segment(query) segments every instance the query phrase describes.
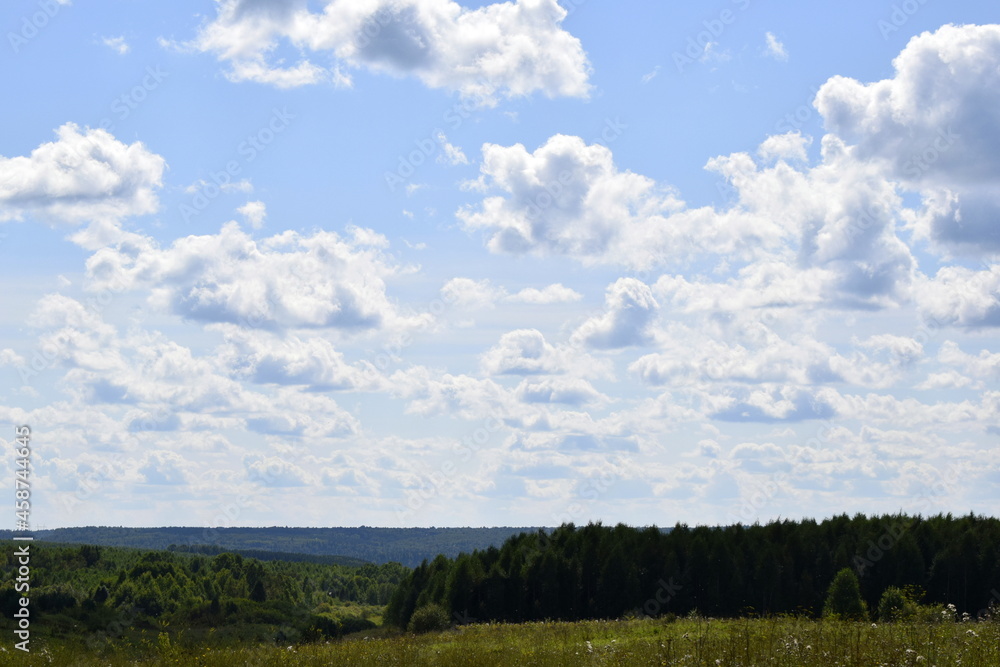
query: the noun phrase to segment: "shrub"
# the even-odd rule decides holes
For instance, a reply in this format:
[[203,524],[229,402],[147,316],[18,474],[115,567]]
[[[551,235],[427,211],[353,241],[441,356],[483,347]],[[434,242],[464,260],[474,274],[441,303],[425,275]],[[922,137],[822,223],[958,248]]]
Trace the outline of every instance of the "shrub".
[[426,604],[415,611],[412,616],[408,626],[408,630],[415,633],[421,633],[444,630],[450,627],[450,619],[448,614],[444,608],[437,604]]
[[867,606],[862,598],[860,590],[860,584],[856,575],[850,568],[844,568],[838,572],[828,590],[826,602],[824,606],[823,615],[829,617],[837,617],[849,620],[868,620]]
[[887,622],[905,620],[909,620],[915,617],[918,611],[917,604],[900,588],[890,586],[884,591],[878,604],[877,614],[880,621]]

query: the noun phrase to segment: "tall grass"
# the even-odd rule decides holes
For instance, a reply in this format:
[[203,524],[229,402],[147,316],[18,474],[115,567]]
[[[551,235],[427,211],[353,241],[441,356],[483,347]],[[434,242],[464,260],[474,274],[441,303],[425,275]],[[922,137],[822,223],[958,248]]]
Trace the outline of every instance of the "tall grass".
[[110,667],[130,665],[203,665],[207,667],[305,665],[491,666],[512,667],[579,665],[662,665],[746,667],[766,665],[780,667],[928,667],[932,666],[993,667],[1000,665],[1000,623],[901,623],[883,624],[790,618],[724,620],[684,619],[671,622],[652,620],[592,621],[569,623],[545,622],[516,625],[472,625],[438,633],[350,638],[336,643],[289,646],[260,645],[226,648],[178,647],[165,634],[126,646],[110,644],[98,652],[88,653],[68,645],[47,645],[33,641],[31,655],[13,649],[12,641],[0,653],[0,665],[100,665]]

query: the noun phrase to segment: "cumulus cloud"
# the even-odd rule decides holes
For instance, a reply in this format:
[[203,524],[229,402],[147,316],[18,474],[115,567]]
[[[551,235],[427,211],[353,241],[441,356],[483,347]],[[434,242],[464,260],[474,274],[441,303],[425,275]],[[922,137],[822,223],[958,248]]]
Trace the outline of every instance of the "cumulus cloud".
[[145,477],[146,484],[175,485],[184,484],[189,480],[185,471],[186,463],[183,457],[175,452],[161,450],[149,453],[138,471]]
[[804,162],[808,161],[807,148],[812,142],[812,138],[803,135],[798,131],[769,136],[758,148],[758,154],[765,160],[783,159]]
[[29,156],[7,157],[0,156],[0,221],[36,217],[47,222],[74,224],[95,221],[115,222],[125,217],[155,212],[158,208],[157,189],[161,186],[165,160],[151,152],[139,141],[127,146],[105,130],[87,128],[81,131],[77,124],[67,123],[56,130],[58,140],[40,145]]
[[267,214],[265,202],[260,201],[249,201],[243,206],[236,210],[247,219],[252,228],[259,229],[263,226]]
[[969,328],[992,327],[1000,326],[1000,265],[994,265],[985,270],[973,270],[958,266],[941,267],[933,278],[924,280],[918,293],[918,301],[923,314],[937,323]]
[[1000,378],[1000,353],[994,353],[984,348],[976,355],[966,353],[953,341],[944,341],[938,353],[938,360],[949,367],[959,369],[964,373],[975,378],[986,380],[995,380]]
[[889,334],[880,334],[861,340],[854,339],[855,351],[848,356],[836,355],[830,358],[829,367],[840,378],[847,382],[857,385],[876,388],[888,388],[898,383],[907,371],[924,357],[923,345],[915,339]]
[[449,280],[441,289],[441,295],[445,302],[464,309],[475,309],[492,308],[497,301],[506,295],[506,291],[501,287],[494,286],[489,279],[477,280],[461,277]]
[[508,147],[486,144],[477,188],[502,190],[505,194],[486,197],[479,206],[460,209],[458,215],[468,229],[490,232],[489,249],[502,253],[570,256],[586,264],[611,263],[645,270],[659,265],[691,263],[696,258],[721,257],[734,269],[744,263],[738,284],[755,283],[753,301],[769,300],[782,304],[825,301],[851,307],[881,307],[906,302],[915,265],[908,248],[895,234],[901,200],[893,184],[877,166],[856,159],[853,149],[831,135],[824,137],[819,165],[794,167],[788,161],[803,162],[808,139],[794,133],[767,139],[759,151],[769,165],[758,164],[749,154],[741,153],[709,159],[706,168],[721,175],[738,193],[738,201],[725,209],[689,208],[669,189],[641,175],[618,170],[607,147],[598,144],[587,146],[581,138],[556,135],[531,154],[520,144]]
[[260,394],[249,394],[243,408],[248,415],[245,421],[247,430],[266,435],[318,438],[342,438],[356,433],[361,429],[357,419],[345,411],[332,399],[327,396],[315,393],[305,394],[291,387],[281,387],[273,397]]
[[269,487],[296,487],[307,486],[311,481],[310,475],[299,466],[280,457],[273,456],[267,457],[249,455],[244,458],[245,472],[248,480]]
[[415,325],[427,319],[421,316],[403,317],[386,295],[385,279],[399,271],[380,251],[387,243],[385,238],[368,230],[352,229],[350,239],[331,232],[319,231],[308,237],[290,230],[265,239],[254,240],[234,222],[225,224],[219,234],[183,237],[164,249],[148,237],[131,236],[112,247],[100,249],[87,262],[87,271],[95,289],[149,289],[151,304],[185,318],[206,323],[233,323],[266,328],[299,327],[326,327],[348,331],[359,331]]
[[583,323],[574,334],[574,339],[591,348],[604,349],[612,349],[649,344],[653,341],[652,325],[659,307],[648,285],[633,278],[622,278],[608,287],[606,295],[606,312]]
[[560,283],[555,283],[547,286],[540,290],[536,288],[525,288],[515,294],[506,297],[506,301],[540,305],[545,305],[557,303],[565,303],[578,301],[582,299],[582,295],[570,288],[565,287]]
[[735,392],[721,401],[723,405],[711,413],[711,417],[720,421],[733,422],[760,422],[764,423],[791,422],[820,419],[828,419],[836,415],[836,409],[823,394],[800,388],[785,386],[763,387]]
[[484,373],[491,375],[502,375],[507,374],[526,375],[560,373],[566,370],[568,360],[566,356],[546,341],[542,333],[533,329],[523,329],[505,333],[497,344],[481,356],[481,365]]
[[555,135],[531,154],[520,143],[507,147],[485,143],[477,189],[503,191],[500,195],[486,197],[479,206],[461,208],[457,215],[468,229],[490,232],[489,249],[498,253],[570,256],[586,263],[616,263],[642,268],[685,257],[693,251],[724,253],[734,251],[738,245],[773,245],[776,227],[772,224],[752,224],[742,215],[717,215],[710,209],[686,209],[673,190],[639,174],[617,169],[610,149],[600,144],[587,145],[580,137]]
[[830,367],[830,359],[836,355],[830,347],[804,336],[787,341],[769,331],[752,344],[748,340],[746,345],[693,336],[675,341],[672,336],[669,350],[643,356],[629,366],[629,370],[650,385],[682,385],[693,382],[737,382],[755,384],[767,382],[779,382],[803,385],[837,379]]
[[1000,201],[992,187],[1000,176],[1000,71],[993,65],[1000,57],[1000,25],[947,25],[934,32],[926,32],[913,38],[894,61],[894,78],[866,84],[841,76],[832,77],[820,90],[815,101],[828,129],[857,147],[859,158],[883,162],[894,177],[933,196],[951,201],[928,220],[927,234],[941,243],[966,245],[966,250],[975,249],[976,244],[994,249],[1000,247],[1000,239],[992,222],[1000,211]]
[[[414,76],[430,87],[457,91],[484,104],[493,104],[498,96],[515,97],[539,91],[549,96],[587,96],[589,66],[580,41],[559,26],[568,13],[554,0],[518,0],[467,9],[450,0],[330,0],[320,12],[311,12],[305,0],[287,0],[265,3],[254,0],[219,0],[217,17],[203,26],[188,48],[213,53],[230,67],[228,75],[234,81],[250,80],[287,87],[330,81],[342,86],[350,85],[350,76],[341,68],[365,68],[401,76]],[[302,60],[291,66],[271,55],[284,42],[302,52]],[[316,65],[309,58],[313,56],[334,62],[329,69]]]
[[517,395],[523,401],[529,403],[561,403],[576,406],[580,406],[600,401],[605,398],[586,380],[579,378],[553,378],[537,381],[525,380],[518,386]]
[[[332,388],[337,383],[361,386],[362,372],[346,365],[328,345],[292,337],[263,351],[262,346],[272,343],[263,332],[238,331],[235,326],[228,329],[229,343],[213,354],[202,356],[159,333],[134,328],[125,335],[80,302],[61,295],[47,295],[25,321],[35,329],[53,364],[47,371],[62,372],[61,385],[82,405],[102,405],[101,414],[123,408],[120,423],[128,434],[163,433],[204,428],[246,429],[259,434],[314,438],[343,437],[358,432],[358,422],[331,398],[290,385],[312,385],[316,388]],[[250,390],[240,380],[272,385],[267,393]]]
[[244,378],[257,384],[302,385],[314,390],[346,390],[369,386],[378,376],[370,366],[363,370],[346,362],[343,354],[326,338],[315,336],[301,337],[293,334],[277,335],[268,331],[249,329],[233,325],[225,324],[216,326],[226,338],[226,344],[217,351],[217,358],[235,377]]
[[[746,153],[711,159],[709,168],[723,175],[739,192],[739,207],[747,210],[754,218],[778,220],[785,230],[786,247],[795,250],[795,262],[800,281],[798,285],[782,281],[793,301],[808,301],[815,298],[844,307],[872,308],[896,305],[909,300],[912,280],[916,265],[908,247],[896,234],[896,222],[902,202],[893,184],[877,166],[857,159],[855,150],[831,134],[823,137],[820,164],[798,171],[782,160],[772,167],[760,168]],[[760,263],[746,267],[746,279],[758,279],[760,271],[783,272],[780,265]]]

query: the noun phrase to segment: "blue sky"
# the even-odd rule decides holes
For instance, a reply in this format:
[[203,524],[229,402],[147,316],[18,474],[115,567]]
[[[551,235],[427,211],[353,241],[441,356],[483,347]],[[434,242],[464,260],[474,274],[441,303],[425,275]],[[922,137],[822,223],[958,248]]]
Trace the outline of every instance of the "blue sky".
[[502,3],[437,0],[108,2],[96,7],[66,0],[9,3],[2,15],[0,175],[0,252],[5,306],[0,313],[0,422],[32,427],[34,525],[555,525],[564,521],[728,523],[862,511],[992,512],[1000,479],[998,213],[1000,209],[1000,34],[995,7],[985,2],[700,3],[527,0]]

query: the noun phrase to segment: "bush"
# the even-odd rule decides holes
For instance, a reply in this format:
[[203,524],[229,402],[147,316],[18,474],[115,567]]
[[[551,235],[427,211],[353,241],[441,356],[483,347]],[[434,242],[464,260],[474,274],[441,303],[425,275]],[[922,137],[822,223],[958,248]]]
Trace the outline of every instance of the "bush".
[[450,627],[450,619],[448,614],[444,608],[436,604],[428,604],[421,607],[414,612],[411,618],[408,627],[408,631],[416,633],[421,633],[444,630]]
[[895,587],[888,587],[883,593],[878,604],[877,614],[880,621],[887,622],[909,620],[916,616],[918,609],[917,605],[902,589]]
[[838,572],[828,590],[826,602],[824,606],[823,615],[829,617],[836,617],[848,620],[868,620],[867,606],[861,595],[860,584],[856,575],[850,568],[844,568]]

